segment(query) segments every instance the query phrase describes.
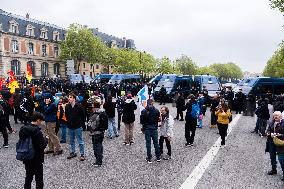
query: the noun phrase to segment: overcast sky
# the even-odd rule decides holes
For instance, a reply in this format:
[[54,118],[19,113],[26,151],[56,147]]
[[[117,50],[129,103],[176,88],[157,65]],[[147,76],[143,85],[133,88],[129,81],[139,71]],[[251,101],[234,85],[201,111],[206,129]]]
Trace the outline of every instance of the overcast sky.
[[90,27],[97,28],[102,32],[120,37],[124,37],[133,39],[138,50],[146,51],[158,58],[165,56],[175,59],[182,54],[189,56],[200,66],[208,65],[214,63],[220,63],[233,62],[239,65],[244,71],[261,72],[265,66],[267,61],[278,47],[280,42],[284,39],[283,17],[281,13],[276,10],[271,10],[269,4],[269,0],[138,0],[47,0],[43,1],[35,0],[0,0],[0,8],[5,11],[24,16],[28,12],[32,18],[51,23],[66,28],[72,23],[79,23]]

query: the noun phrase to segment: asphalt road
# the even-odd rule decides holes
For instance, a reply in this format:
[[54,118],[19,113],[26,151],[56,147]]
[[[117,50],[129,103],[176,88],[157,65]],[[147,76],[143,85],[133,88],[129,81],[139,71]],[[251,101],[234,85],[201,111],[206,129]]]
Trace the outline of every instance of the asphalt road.
[[[207,116],[204,117],[204,129],[197,129],[194,147],[185,147],[184,130],[184,122],[176,121],[174,127],[174,137],[172,143],[172,159],[167,161],[164,160],[160,162],[153,161],[152,165],[145,162],[146,152],[144,135],[140,133],[140,125],[136,122],[134,134],[135,144],[130,146],[126,146],[122,145],[124,136],[123,126],[119,137],[112,140],[105,138],[104,143],[104,155],[103,166],[99,168],[94,167],[92,164],[95,160],[93,153],[91,141],[87,132],[84,133],[86,157],[87,159],[81,163],[77,157],[71,160],[66,159],[69,153],[69,144],[63,144],[64,154],[59,156],[45,155],[44,178],[45,188],[55,189],[62,188],[85,188],[105,188],[109,189],[114,188],[160,188],[164,189],[171,188],[179,188],[196,166],[219,137],[217,129],[209,129],[210,117],[209,112],[207,112]],[[255,124],[255,119],[250,117],[241,117],[234,128],[227,140],[227,145],[224,149],[220,149],[217,155],[213,160],[195,188],[284,188],[284,184],[281,180],[280,168],[278,165],[278,170],[279,174],[275,176],[269,176],[265,174],[270,168],[269,154],[264,154],[265,143],[265,139],[250,133]],[[8,149],[0,148],[0,188],[7,189],[23,188],[25,172],[23,164],[15,159],[15,144],[18,138],[18,133],[9,135],[10,145]],[[19,131],[20,125],[15,125],[11,116],[12,127]],[[169,105],[171,114],[176,116],[176,110]],[[136,116],[137,122],[139,118],[139,113],[137,109]],[[1,136],[0,145],[3,141]]]

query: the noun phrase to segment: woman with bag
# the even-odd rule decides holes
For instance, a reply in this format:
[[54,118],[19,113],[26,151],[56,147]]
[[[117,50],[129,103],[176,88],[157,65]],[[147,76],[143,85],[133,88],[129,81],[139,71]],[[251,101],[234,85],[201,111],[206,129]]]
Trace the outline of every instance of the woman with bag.
[[273,175],[277,174],[277,168],[276,153],[278,156],[278,160],[281,166],[282,172],[283,172],[283,176],[282,181],[284,181],[284,133],[284,121],[282,118],[282,113],[279,111],[275,111],[273,114],[273,119],[269,126],[267,130],[267,147],[266,152],[269,152],[271,161],[272,170],[268,172],[268,175]]

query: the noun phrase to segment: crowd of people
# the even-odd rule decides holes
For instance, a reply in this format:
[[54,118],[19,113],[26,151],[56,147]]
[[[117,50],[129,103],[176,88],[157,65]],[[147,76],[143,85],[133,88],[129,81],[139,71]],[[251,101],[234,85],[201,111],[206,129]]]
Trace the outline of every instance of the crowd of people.
[[[19,139],[32,138],[35,154],[33,158],[24,161],[26,172],[25,188],[30,188],[34,175],[38,189],[43,187],[43,170],[44,154],[51,153],[55,156],[64,154],[62,144],[69,141],[70,151],[66,158],[70,160],[77,157],[75,138],[79,146],[79,161],[85,161],[85,143],[83,136],[83,131],[90,131],[95,159],[94,167],[101,167],[103,163],[103,141],[106,134],[110,140],[120,136],[121,122],[124,122],[124,145],[129,146],[135,143],[133,131],[134,131],[135,113],[137,106],[134,98],[141,86],[135,83],[122,86],[116,84],[112,85],[95,84],[91,86],[80,84],[75,85],[58,80],[43,79],[34,82],[33,85],[27,85],[11,95],[5,90],[0,97],[0,106],[1,130],[4,140],[4,147],[9,148],[7,128],[11,134],[16,131],[11,128],[9,121],[9,115],[13,112],[15,124],[20,122],[25,125],[19,130]],[[193,146],[196,128],[202,128],[204,125],[202,121],[209,106],[211,118],[210,128],[218,128],[221,139],[220,148],[225,147],[228,126],[232,119],[232,110],[236,110],[237,114],[249,110],[252,117],[254,113],[254,108],[257,116],[256,129],[252,132],[259,133],[262,137],[267,135],[267,150],[270,154],[272,169],[268,174],[272,175],[277,173],[276,166],[276,154],[284,172],[284,147],[276,146],[273,140],[275,136],[283,141],[284,129],[284,120],[281,113],[284,109],[284,96],[279,98],[272,104],[268,95],[261,96],[257,101],[257,109],[255,106],[255,98],[249,95],[244,95],[241,90],[235,94],[229,89],[210,98],[206,89],[200,92],[194,92],[185,98],[181,92],[177,92],[175,99],[176,117],[169,111],[169,107],[165,105],[159,110],[155,107],[154,102],[150,97],[147,101],[145,109],[141,111],[140,116],[141,131],[145,136],[147,156],[145,161],[152,163],[151,143],[153,143],[157,162],[171,159],[172,155],[171,142],[174,136],[173,129],[175,121],[185,121],[185,146]],[[166,143],[167,152],[165,155],[163,148],[164,142]],[[275,109],[269,110],[269,104]],[[120,92],[124,90],[128,92],[124,94]],[[41,129],[44,120],[44,127]],[[60,97],[56,96],[60,92]]]

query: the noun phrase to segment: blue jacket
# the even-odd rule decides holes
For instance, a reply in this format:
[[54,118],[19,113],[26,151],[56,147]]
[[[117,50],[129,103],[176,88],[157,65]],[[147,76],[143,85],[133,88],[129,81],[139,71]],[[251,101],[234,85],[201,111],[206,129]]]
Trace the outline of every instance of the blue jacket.
[[45,118],[45,122],[56,122],[56,117],[57,109],[55,104],[53,103],[49,103],[51,104],[46,105],[48,104],[44,104],[43,111],[43,113]]
[[143,130],[156,130],[158,129],[158,125],[160,114],[159,110],[157,109],[153,106],[148,106],[143,110],[142,111],[140,117],[140,122],[143,126]]

